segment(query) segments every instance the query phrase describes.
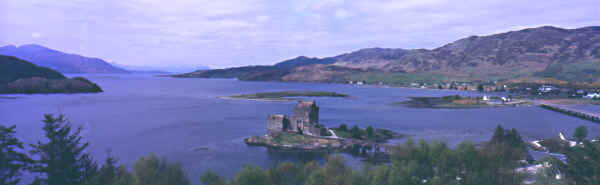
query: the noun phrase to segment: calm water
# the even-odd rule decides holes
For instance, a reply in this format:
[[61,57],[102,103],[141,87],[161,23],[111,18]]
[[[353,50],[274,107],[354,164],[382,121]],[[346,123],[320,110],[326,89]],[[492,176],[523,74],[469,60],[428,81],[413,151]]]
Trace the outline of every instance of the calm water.
[[[350,85],[264,82],[246,82],[224,79],[182,79],[155,77],[145,75],[87,76],[102,87],[106,92],[98,94],[54,95],[18,95],[16,99],[0,98],[0,123],[17,125],[18,135],[27,145],[43,138],[41,121],[43,113],[66,114],[73,124],[84,126],[83,136],[91,143],[90,152],[100,160],[104,158],[108,149],[126,165],[131,166],[138,157],[153,153],[160,156],[165,156],[172,161],[180,161],[188,172],[193,183],[198,184],[200,174],[208,168],[230,177],[242,166],[249,163],[265,166],[284,160],[297,160],[299,155],[292,153],[271,152],[264,148],[246,146],[242,141],[245,137],[265,134],[267,115],[271,113],[291,114],[295,102],[267,102],[217,99],[217,97],[249,93],[288,90],[334,91],[349,94],[352,98],[317,98],[317,103],[320,107],[321,122],[330,127],[342,123],[386,128],[410,135],[415,139],[442,140],[454,145],[463,140],[478,142],[488,140],[497,124],[501,124],[506,128],[517,128],[526,141],[543,137],[556,137],[559,130],[570,134],[576,126],[584,125],[589,127],[594,137],[600,129],[597,124],[534,107],[471,109],[454,110],[446,109],[412,109],[391,105],[412,96],[477,95],[473,92],[448,91],[396,88],[358,87]],[[194,147],[208,147],[208,150],[193,151]],[[320,159],[319,154],[307,159]]]

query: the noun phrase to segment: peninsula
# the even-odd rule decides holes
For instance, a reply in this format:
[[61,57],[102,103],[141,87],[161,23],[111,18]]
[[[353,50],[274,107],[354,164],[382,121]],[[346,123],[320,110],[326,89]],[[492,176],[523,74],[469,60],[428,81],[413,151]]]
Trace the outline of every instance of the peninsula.
[[0,55],[0,94],[27,94],[42,93],[46,94],[53,93],[91,93],[102,92],[102,89],[96,84],[82,77],[68,78],[59,72],[48,68],[42,67],[15,57]]

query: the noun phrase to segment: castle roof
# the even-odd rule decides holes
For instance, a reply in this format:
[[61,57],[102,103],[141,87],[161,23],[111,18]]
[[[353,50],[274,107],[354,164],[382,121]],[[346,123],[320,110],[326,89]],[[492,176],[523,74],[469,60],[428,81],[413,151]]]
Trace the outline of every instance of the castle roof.
[[308,109],[314,105],[316,103],[313,101],[306,101],[300,100],[296,106],[296,108],[307,109]]

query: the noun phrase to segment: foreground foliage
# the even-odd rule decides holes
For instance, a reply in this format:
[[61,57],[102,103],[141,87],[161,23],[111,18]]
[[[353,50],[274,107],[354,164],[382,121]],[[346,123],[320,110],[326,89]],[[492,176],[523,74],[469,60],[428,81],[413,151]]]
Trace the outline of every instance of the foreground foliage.
[[[498,126],[489,142],[480,145],[464,142],[452,149],[444,142],[407,141],[403,144],[394,146],[391,156],[391,163],[373,165],[367,162],[359,168],[350,167],[341,155],[332,155],[322,164],[315,162],[300,163],[284,162],[265,168],[253,165],[244,166],[234,177],[229,180],[211,171],[207,171],[199,177],[190,177],[199,179],[205,185],[324,185],[389,185],[406,184],[445,185],[454,184],[477,185],[513,185],[522,184],[526,175],[514,169],[526,165],[527,148],[516,129],[508,130]],[[15,126],[0,126],[0,183],[10,185],[20,183],[22,173],[28,171],[37,176],[33,184],[50,185],[190,185],[190,179],[179,163],[171,163],[152,154],[139,158],[133,166],[133,171],[128,171],[126,167],[119,165],[117,159],[109,154],[100,166],[85,152],[88,144],[82,141],[79,128],[74,129],[64,116],[45,115],[43,128],[46,139],[31,146],[30,156],[20,152],[25,149],[15,136]],[[583,139],[583,145],[571,148],[566,152],[568,164],[553,158],[541,162],[551,167],[542,169],[536,176],[536,184],[598,184],[600,180],[600,145]],[[563,178],[556,180],[557,174]]]

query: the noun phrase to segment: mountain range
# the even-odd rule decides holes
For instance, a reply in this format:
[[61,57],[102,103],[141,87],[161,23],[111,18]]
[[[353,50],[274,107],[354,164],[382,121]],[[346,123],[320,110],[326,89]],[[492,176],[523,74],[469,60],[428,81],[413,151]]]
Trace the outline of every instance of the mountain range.
[[131,65],[115,63],[110,63],[111,65],[124,69],[133,73],[182,73],[195,71],[200,70],[207,70],[211,68],[207,66],[185,66],[181,65],[179,66],[175,65],[169,66],[162,66],[140,65]]
[[128,73],[128,71],[111,65],[102,59],[86,57],[79,55],[65,53],[42,46],[34,44],[18,46],[11,45],[0,47],[0,55],[12,56],[34,63],[34,64],[56,70],[62,73]]
[[455,81],[490,81],[524,79],[543,79],[548,78],[573,82],[583,82],[587,83],[600,82],[600,27],[596,26],[573,29],[566,29],[549,26],[545,26],[485,36],[473,36],[461,39],[434,49],[405,49],[371,48],[364,49],[331,57],[319,58],[299,57],[272,65],[264,66],[250,66],[210,70],[202,70],[174,76],[179,77],[222,78],[236,78],[243,80],[310,82],[332,82],[363,81],[367,83],[392,84],[403,84],[415,82],[433,83]]

